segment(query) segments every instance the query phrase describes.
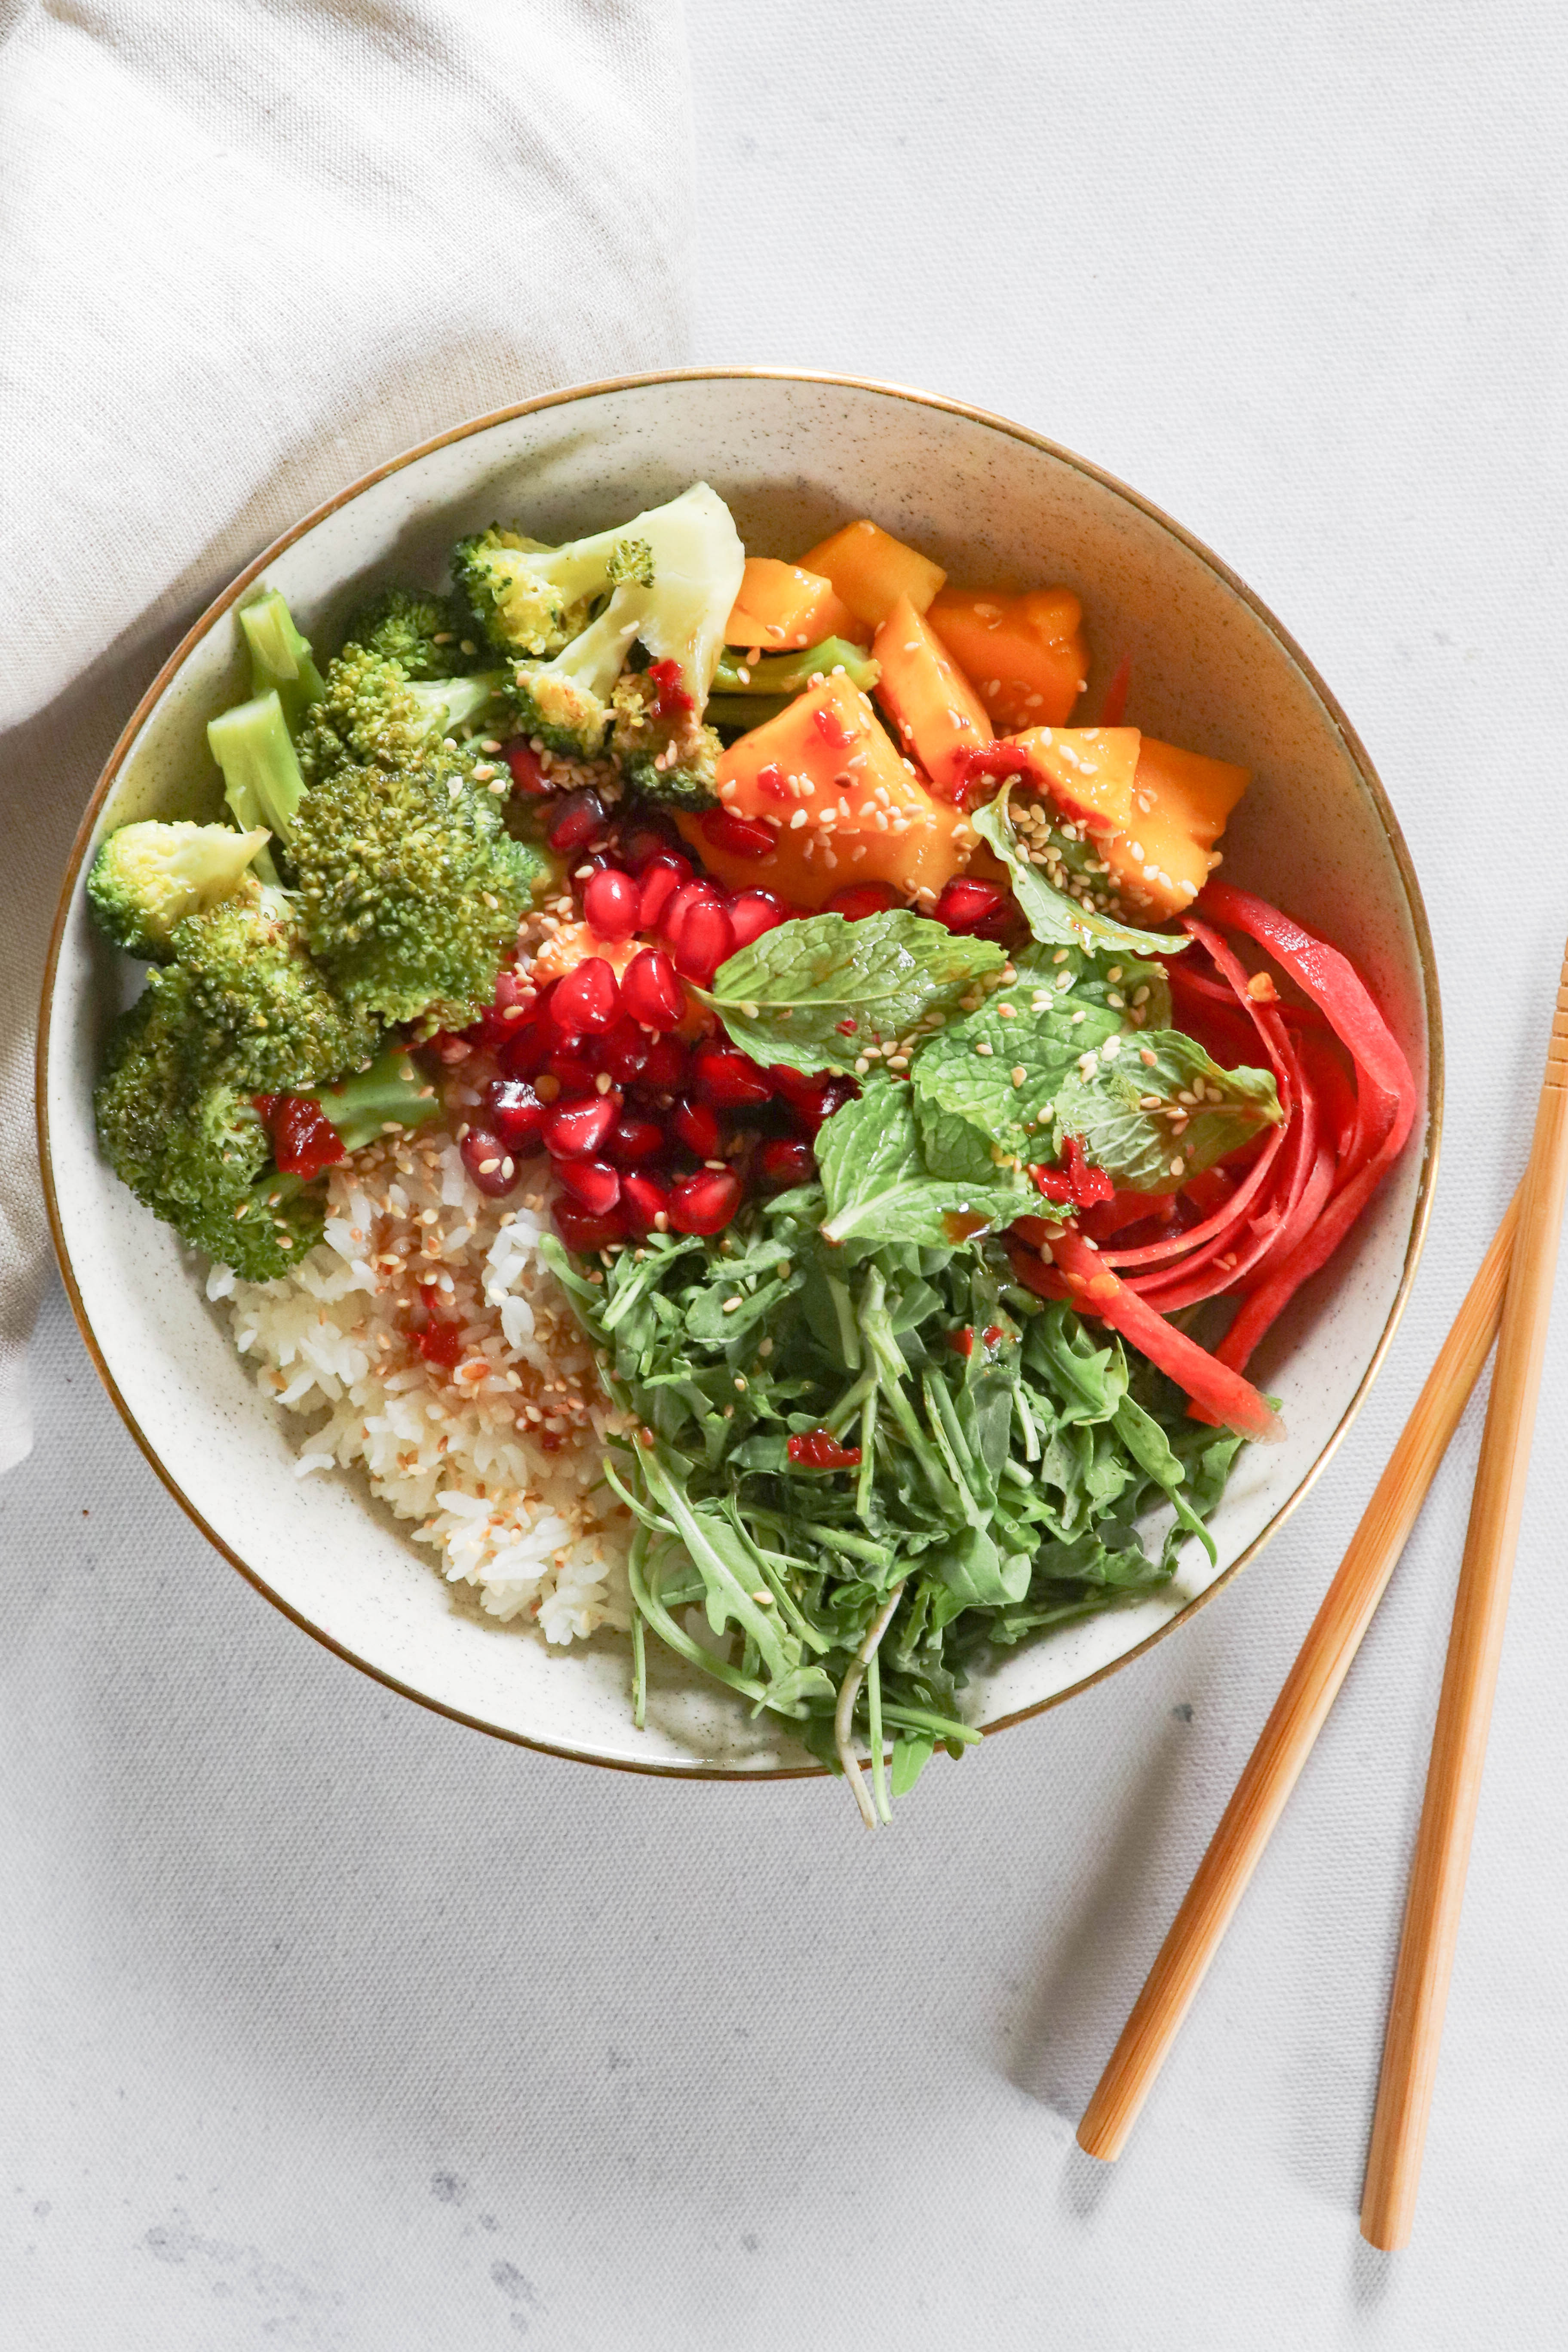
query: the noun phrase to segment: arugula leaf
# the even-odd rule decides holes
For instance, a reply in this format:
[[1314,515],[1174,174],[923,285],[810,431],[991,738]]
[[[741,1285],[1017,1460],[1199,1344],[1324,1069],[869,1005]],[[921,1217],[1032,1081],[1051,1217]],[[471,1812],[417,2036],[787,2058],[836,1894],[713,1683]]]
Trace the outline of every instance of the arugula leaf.
[[931,1174],[921,1152],[910,1087],[879,1078],[826,1121],[816,1138],[816,1150],[828,1213],[820,1230],[829,1243],[914,1244],[923,1247],[952,1248],[1020,1214],[1034,1195],[1017,1176],[991,1166],[986,1178],[947,1179]]
[[1036,940],[1050,943],[1132,952],[1142,950],[1168,953],[1183,950],[1190,942],[1181,934],[1155,934],[1122,925],[1055,889],[1020,851],[1007,808],[1013,783],[1010,779],[991,803],[971,814],[970,824],[1006,866],[1014,894]]
[[1030,1552],[1002,1554],[989,1534],[982,1528],[972,1528],[939,1554],[934,1566],[946,1587],[965,1606],[998,1606],[1021,1601],[1028,1589],[1034,1564]]
[[718,1013],[735,1045],[763,1065],[782,1064],[802,1072],[850,1071],[868,1044],[904,1038],[928,1015],[952,1015],[1006,960],[996,944],[958,936],[929,919],[900,908],[852,922],[832,912],[796,919],[766,933],[720,967],[710,992],[696,992]]

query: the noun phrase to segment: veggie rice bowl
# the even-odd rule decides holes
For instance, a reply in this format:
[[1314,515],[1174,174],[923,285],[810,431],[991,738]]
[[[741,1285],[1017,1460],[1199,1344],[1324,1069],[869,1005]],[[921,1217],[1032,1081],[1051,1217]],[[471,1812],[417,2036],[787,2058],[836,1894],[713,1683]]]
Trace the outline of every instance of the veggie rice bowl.
[[637,1722],[677,1661],[848,1778],[868,1820],[911,1783],[934,1748],[973,1744],[973,1693],[1045,1633],[1178,1593],[1247,1440],[1270,1441],[1295,1402],[1283,1376],[1262,1396],[1246,1366],[1273,1319],[1356,1229],[1415,1126],[1420,1097],[1394,1028],[1333,943],[1216,872],[1245,767],[1139,726],[1140,662],[1100,643],[1093,579],[946,565],[870,515],[759,555],[706,481],[577,538],[529,505],[526,474],[441,576],[426,567],[301,635],[278,581],[262,572],[228,622],[251,667],[211,721],[214,789],[100,835],[88,881],[97,921],[149,978],[109,1046],[99,1087],[99,1133],[118,1172],[198,1255],[186,1260],[263,1394],[291,1421],[299,1480],[350,1484],[397,1515],[460,1606],[508,1640],[616,1657]]

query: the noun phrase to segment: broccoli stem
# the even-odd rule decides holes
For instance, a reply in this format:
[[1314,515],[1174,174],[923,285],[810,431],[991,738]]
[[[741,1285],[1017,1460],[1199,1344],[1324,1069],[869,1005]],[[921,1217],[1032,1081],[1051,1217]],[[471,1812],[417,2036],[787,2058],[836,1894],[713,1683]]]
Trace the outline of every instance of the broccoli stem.
[[426,719],[430,733],[449,733],[478,717],[501,687],[510,682],[506,672],[493,671],[432,681],[410,680],[405,688]]
[[440,1116],[442,1108],[434,1086],[419,1072],[402,1039],[394,1038],[367,1069],[335,1085],[310,1091],[351,1154],[380,1138],[388,1128],[415,1130]]
[[310,643],[301,635],[280,592],[272,589],[255,603],[242,608],[237,615],[250,652],[252,697],[258,697],[276,689],[290,735],[296,733],[304,710],[323,694],[323,681],[313,661]]
[[[208,723],[208,745],[225,777],[225,800],[243,831],[265,827],[287,842],[305,786],[278,691],[274,688],[230,709]],[[261,850],[254,863],[264,879],[276,881],[267,851]]]
[[868,691],[879,678],[879,666],[858,646],[836,636],[796,653],[765,656],[748,663],[742,650],[727,646],[721,656],[712,684],[715,694],[791,697],[806,688],[814,676],[826,676],[841,667],[855,686]]
[[788,696],[716,693],[710,697],[704,713],[707,723],[721,730],[744,732],[752,730],[781,714],[795,698]]

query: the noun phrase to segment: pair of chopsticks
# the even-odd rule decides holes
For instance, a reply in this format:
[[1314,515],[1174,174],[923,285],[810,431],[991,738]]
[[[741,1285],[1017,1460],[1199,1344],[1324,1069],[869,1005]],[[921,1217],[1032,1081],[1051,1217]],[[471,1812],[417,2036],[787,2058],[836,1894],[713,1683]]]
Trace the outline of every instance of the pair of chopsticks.
[[1329,1590],[1079,2126],[1078,2142],[1090,2155],[1110,2161],[1121,2152],[1363,1640],[1495,1339],[1498,1352],[1461,1569],[1394,1982],[1361,2211],[1362,2236],[1385,2251],[1405,2245],[1410,2233],[1489,1723],[1530,1454],[1568,1177],[1568,953],[1564,956],[1528,1167]]

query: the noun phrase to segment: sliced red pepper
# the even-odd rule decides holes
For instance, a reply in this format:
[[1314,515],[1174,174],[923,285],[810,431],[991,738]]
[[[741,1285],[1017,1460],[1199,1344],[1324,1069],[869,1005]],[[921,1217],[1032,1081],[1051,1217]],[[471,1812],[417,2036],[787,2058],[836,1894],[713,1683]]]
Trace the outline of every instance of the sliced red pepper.
[[341,1138],[313,1097],[285,1093],[252,1098],[272,1139],[275,1162],[279,1171],[310,1179],[348,1158]]

